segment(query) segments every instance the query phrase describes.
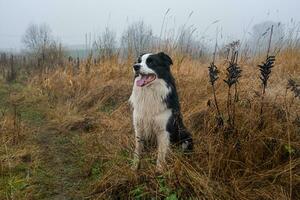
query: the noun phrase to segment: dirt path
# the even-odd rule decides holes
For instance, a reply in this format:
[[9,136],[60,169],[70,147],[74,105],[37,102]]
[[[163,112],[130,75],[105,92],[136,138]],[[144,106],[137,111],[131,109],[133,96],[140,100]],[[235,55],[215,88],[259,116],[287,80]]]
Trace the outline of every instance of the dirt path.
[[70,199],[76,200],[77,199],[84,199],[83,195],[80,189],[82,182],[80,166],[82,163],[82,156],[80,150],[80,145],[73,140],[77,133],[63,133],[58,130],[53,125],[49,127],[52,127],[40,131],[35,138],[38,146],[40,147],[39,155],[38,156],[40,160],[40,165],[34,177],[35,181],[35,190],[37,195],[37,199],[69,200]]
[[[18,144],[10,144],[5,148],[9,150],[5,152],[3,148],[0,148],[0,161],[10,158],[9,163],[2,167],[0,162],[0,199],[32,199],[37,200],[44,199],[55,200],[84,199],[84,192],[87,187],[86,176],[83,176],[82,170],[84,165],[84,149],[78,133],[75,131],[61,131],[60,124],[54,124],[49,122],[47,114],[49,110],[48,103],[40,96],[35,96],[33,90],[31,95],[23,90],[28,89],[25,85],[18,83],[8,85],[0,83],[0,111],[5,111],[7,116],[13,115],[11,105],[8,101],[10,97],[10,93],[14,94],[13,97],[24,96],[18,103],[17,111],[19,119],[27,128],[24,132]],[[14,130],[12,126],[8,130]],[[8,136],[9,132],[5,132]]]

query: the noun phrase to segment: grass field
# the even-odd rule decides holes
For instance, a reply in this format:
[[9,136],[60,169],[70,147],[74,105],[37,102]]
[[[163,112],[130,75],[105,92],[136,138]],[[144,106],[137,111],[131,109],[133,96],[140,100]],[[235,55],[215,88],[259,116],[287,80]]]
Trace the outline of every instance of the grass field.
[[171,55],[174,62],[172,71],[176,79],[184,120],[188,128],[192,133],[195,143],[194,152],[189,155],[183,155],[174,147],[168,158],[168,165],[163,174],[159,175],[155,173],[156,149],[148,149],[142,161],[142,168],[137,173],[131,170],[134,146],[131,111],[128,101],[131,92],[133,77],[131,66],[135,60],[130,58],[121,62],[116,58],[104,60],[97,64],[92,64],[88,60],[80,65],[80,69],[76,72],[71,65],[30,76],[26,80],[10,83],[0,82],[0,136],[1,140],[0,153],[0,199],[167,199],[171,200],[184,199],[300,199],[300,101],[287,86],[289,78],[299,81],[300,67],[300,51],[296,49],[286,49],[278,55],[266,89],[263,112],[264,124],[260,127],[261,85],[258,66],[264,60],[263,56],[239,63],[242,70],[242,76],[239,80],[237,98],[233,103],[235,110],[235,124],[233,129],[229,129],[227,109],[228,88],[224,82],[228,62],[220,59],[215,62],[220,71],[220,77],[215,86],[220,110],[225,123],[223,127],[215,126],[217,113],[208,74],[209,62],[202,62],[188,58],[183,59],[177,55]]

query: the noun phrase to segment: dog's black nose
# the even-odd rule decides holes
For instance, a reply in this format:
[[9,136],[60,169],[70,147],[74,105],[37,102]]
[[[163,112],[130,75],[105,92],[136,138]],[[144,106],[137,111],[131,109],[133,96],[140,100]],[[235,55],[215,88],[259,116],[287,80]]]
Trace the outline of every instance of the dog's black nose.
[[135,72],[136,71],[140,70],[141,67],[140,64],[134,64],[133,69],[134,67]]

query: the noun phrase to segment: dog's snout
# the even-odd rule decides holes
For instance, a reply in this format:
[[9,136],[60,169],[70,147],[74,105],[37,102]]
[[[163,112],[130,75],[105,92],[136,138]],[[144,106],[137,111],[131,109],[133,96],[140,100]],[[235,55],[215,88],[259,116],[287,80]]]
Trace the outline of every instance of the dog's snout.
[[133,67],[135,71],[136,71],[140,70],[141,66],[140,64],[135,64]]

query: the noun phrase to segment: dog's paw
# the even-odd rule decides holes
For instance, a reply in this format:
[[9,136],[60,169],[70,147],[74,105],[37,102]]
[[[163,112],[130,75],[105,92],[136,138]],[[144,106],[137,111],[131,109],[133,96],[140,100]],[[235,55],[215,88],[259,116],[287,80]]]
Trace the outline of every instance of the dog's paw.
[[161,174],[166,170],[167,166],[167,165],[166,161],[160,161],[158,160],[156,165],[156,169],[155,170],[156,174]]
[[163,175],[163,171],[161,170],[156,169],[155,172],[155,176],[159,176]]
[[155,174],[157,175],[161,175],[163,173],[164,169],[164,168],[161,164],[157,164],[156,167]]
[[182,143],[181,145],[183,152],[191,152],[193,149],[193,142],[188,140],[187,140],[183,142]]

